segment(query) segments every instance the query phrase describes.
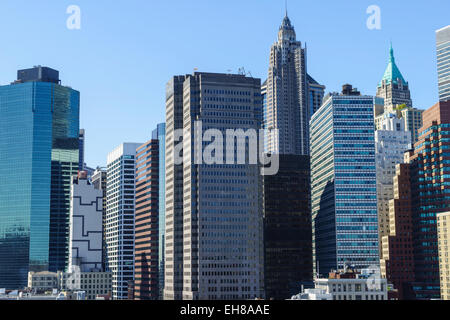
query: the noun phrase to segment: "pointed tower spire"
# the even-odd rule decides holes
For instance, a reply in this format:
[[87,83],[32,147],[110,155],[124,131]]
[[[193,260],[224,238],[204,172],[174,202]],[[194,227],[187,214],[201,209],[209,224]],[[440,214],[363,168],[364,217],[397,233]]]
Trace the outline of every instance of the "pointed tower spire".
[[285,16],[282,23],[281,28],[282,29],[294,30],[293,29],[293,28],[290,20],[288,16],[288,0],[285,0]]
[[408,84],[405,80],[396,64],[394,53],[394,50],[391,41],[390,47],[389,58],[387,67],[384,75],[381,82],[380,81],[379,87],[381,87],[383,80],[387,84],[393,83],[398,84],[399,80],[400,81],[404,84]]
[[390,43],[390,60],[388,61],[393,62],[395,63],[394,51],[392,43],[392,40]]

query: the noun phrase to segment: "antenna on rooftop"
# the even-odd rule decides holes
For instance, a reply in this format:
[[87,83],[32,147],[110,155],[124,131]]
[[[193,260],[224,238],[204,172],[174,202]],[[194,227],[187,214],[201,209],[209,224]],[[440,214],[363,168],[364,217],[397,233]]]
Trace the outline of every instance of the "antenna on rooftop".
[[245,68],[246,67],[242,67],[238,69],[238,74],[241,75],[246,76],[253,77],[250,71],[246,71]]

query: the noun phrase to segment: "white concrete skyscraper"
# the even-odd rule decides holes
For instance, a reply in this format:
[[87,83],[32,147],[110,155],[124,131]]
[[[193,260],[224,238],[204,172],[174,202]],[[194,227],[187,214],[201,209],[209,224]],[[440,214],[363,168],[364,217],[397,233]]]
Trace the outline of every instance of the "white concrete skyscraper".
[[390,221],[389,212],[390,200],[394,199],[394,178],[396,174],[396,166],[404,162],[404,153],[408,150],[412,148],[412,136],[410,131],[406,131],[404,120],[399,118],[394,114],[385,114],[380,129],[375,132],[377,179],[378,209],[379,235],[380,244],[382,237],[390,235]]
[[95,272],[102,271],[102,266],[103,250],[102,246],[103,242],[103,228],[102,224],[103,202],[103,194],[102,190],[95,189],[94,185],[88,180],[87,172],[82,171],[76,176],[72,177],[71,185],[70,212],[69,245],[69,272],[74,272],[73,267],[78,266],[81,272]]
[[128,295],[128,286],[130,282],[134,281],[134,240],[135,232],[134,228],[135,218],[135,165],[136,149],[143,143],[124,143],[118,147],[108,155],[107,162],[107,208],[105,226],[107,268],[113,275],[112,285],[113,289],[112,295],[115,300],[127,299]]
[[303,47],[301,42],[296,40],[296,33],[287,13],[279,30],[277,42],[271,48],[268,76],[265,115],[265,127],[268,131],[266,139],[267,149],[270,153],[285,154],[309,155],[309,121],[314,110],[319,108],[321,104],[325,87],[321,86],[311,77],[307,73],[307,51],[306,46]]

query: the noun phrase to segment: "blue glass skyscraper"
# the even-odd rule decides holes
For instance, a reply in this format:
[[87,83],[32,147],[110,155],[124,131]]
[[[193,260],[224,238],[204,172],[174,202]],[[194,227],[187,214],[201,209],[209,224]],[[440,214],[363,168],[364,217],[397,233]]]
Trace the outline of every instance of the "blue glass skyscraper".
[[70,176],[78,171],[79,92],[60,85],[59,72],[46,67],[36,67],[18,72],[18,80],[10,85],[0,87],[0,288],[17,289],[27,286],[27,273],[31,271],[52,270],[64,270],[67,261],[68,245],[68,228],[70,205]]
[[342,95],[332,94],[326,97],[322,106],[313,116],[310,124],[311,134],[311,168],[313,231],[313,253],[315,257],[316,267],[321,274],[328,274],[331,270],[342,269],[348,264],[359,269],[379,264],[376,172],[374,126],[374,98],[370,96],[363,96],[349,85],[345,85]]

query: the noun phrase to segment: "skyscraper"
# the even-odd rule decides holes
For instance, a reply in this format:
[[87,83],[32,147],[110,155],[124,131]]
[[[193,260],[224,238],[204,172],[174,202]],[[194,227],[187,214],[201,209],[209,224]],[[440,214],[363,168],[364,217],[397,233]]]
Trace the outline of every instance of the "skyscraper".
[[134,291],[135,299],[140,300],[157,300],[159,296],[159,199],[159,140],[155,139],[147,142],[138,148],[136,152],[136,202],[135,225],[135,268]]
[[331,94],[325,98],[322,106],[312,117],[310,126],[311,130],[311,168],[313,235],[313,250],[316,266],[321,274],[327,274],[332,270],[342,269],[348,264],[360,269],[379,264],[376,174],[374,124],[373,116],[374,104],[374,96],[363,96],[349,85],[345,85],[342,94]]
[[267,123],[269,119],[268,120],[267,107],[268,107],[267,102],[267,80],[262,84],[261,89],[261,94],[263,106],[263,120],[262,127],[264,130],[264,152],[267,153],[269,152],[268,143],[269,138],[268,133],[269,135],[268,127]]
[[80,94],[76,90],[60,85],[59,72],[50,68],[40,67],[18,71],[18,80],[10,85],[0,87],[0,270],[0,287],[15,289],[27,286],[27,272],[32,271],[53,271],[64,270],[68,261],[70,197],[70,180],[72,175],[77,173],[79,157],[78,135],[79,131],[79,108]]
[[159,244],[158,252],[159,264],[158,262],[159,271],[159,298],[163,299],[164,279],[165,253],[165,183],[166,179],[165,174],[166,169],[165,166],[165,155],[166,147],[165,149],[166,139],[166,123],[157,124],[157,128],[152,132],[152,139],[158,140],[159,152],[159,187],[158,192],[159,196],[158,207],[158,215],[159,235],[158,246]]
[[450,205],[450,189],[448,188],[450,172],[450,154],[449,150],[450,142],[450,101],[438,103],[423,113],[424,125],[419,131],[419,140],[415,145],[414,153],[411,159],[411,175],[413,207],[413,238],[414,244],[415,276],[414,291],[418,299],[428,299],[433,298],[440,299],[440,283],[437,226],[437,213],[447,212]]
[[277,174],[264,176],[264,249],[265,253],[264,266],[264,273],[266,298],[273,298],[279,300],[285,300],[301,291],[303,285],[311,285],[313,280],[312,241],[311,207],[310,200],[310,156],[290,155],[280,155],[280,167]]
[[74,267],[79,267],[79,272],[98,272],[103,271],[102,267],[103,249],[103,228],[102,223],[103,203],[103,191],[95,188],[88,179],[86,171],[80,171],[77,176],[72,177],[71,188],[71,200],[69,248],[69,261],[68,272],[75,272]]
[[405,130],[405,126],[403,120],[398,118],[393,114],[385,114],[382,124],[382,129],[375,132],[376,154],[377,176],[378,209],[379,231],[380,243],[383,236],[389,235],[389,201],[394,198],[394,194],[393,183],[396,172],[396,165],[404,162],[404,153],[412,148],[411,139],[411,133]]
[[384,98],[385,104],[385,112],[390,113],[394,113],[395,108],[399,105],[406,104],[407,107],[411,107],[413,106],[410,93],[409,86],[408,82],[405,80],[396,63],[392,46],[391,45],[389,58],[387,67],[383,77],[381,81],[378,86],[377,93],[377,97]]
[[441,102],[450,100],[450,42],[450,25],[448,26],[436,31],[437,49],[438,76],[439,88],[439,99]]
[[106,168],[97,167],[92,176],[91,180],[93,185],[96,190],[101,190],[103,195],[102,202],[102,207],[103,215],[102,213],[103,239],[103,256],[102,269],[105,270],[107,269],[106,261],[107,263],[106,248],[106,237],[105,233],[106,217],[107,199],[106,195],[107,187],[106,180],[107,182],[107,172]]
[[320,84],[309,75],[307,75],[308,81],[308,100],[310,107],[310,118],[322,105],[326,87],[325,86]]
[[423,114],[424,110],[414,108],[410,108],[406,107],[407,108],[398,107],[397,114],[403,119],[405,124],[406,130],[411,132],[412,138],[412,142],[413,144],[417,142],[419,138],[419,130],[423,124]]
[[[405,157],[407,163],[399,168],[396,180],[400,187],[395,193],[395,198],[391,202],[390,237],[383,237],[383,258],[388,279],[401,287],[405,287],[405,279],[412,291],[411,296],[418,300],[439,299],[441,294],[440,283],[438,237],[438,214],[447,212],[450,204],[448,187],[450,170],[449,162],[450,158],[449,148],[450,126],[450,101],[438,103],[423,113],[423,126],[419,131],[419,140],[414,146],[414,150]],[[413,267],[409,265],[413,254]]]
[[85,162],[84,154],[85,148],[85,129],[80,129],[79,134],[79,171],[83,171],[84,170]]
[[181,300],[183,287],[183,164],[176,161],[176,157],[183,157],[183,150],[175,149],[182,141],[183,132],[179,133],[183,128],[183,85],[187,76],[175,76],[166,84],[166,151],[165,155],[166,167],[165,231],[165,249],[164,300]]
[[113,273],[113,290],[112,295],[115,300],[127,299],[128,295],[128,284],[134,280],[134,252],[135,230],[135,160],[137,148],[143,144],[138,143],[123,143],[109,154],[107,158],[107,208],[105,230],[106,238],[107,260],[107,270]]
[[[196,73],[182,77],[175,77],[169,82],[167,92],[166,187],[166,242],[165,299],[206,299],[210,300],[223,299],[252,299],[263,296],[262,203],[262,181],[259,164],[238,164],[209,163],[209,159],[199,163],[197,147],[205,145],[201,143],[196,145],[196,141],[208,131],[225,136],[226,130],[260,130],[262,121],[261,80],[238,75],[205,73]],[[183,127],[183,168],[178,171],[175,153],[179,154],[178,144],[180,133],[173,130]],[[231,151],[227,148],[227,158],[232,155],[235,160],[238,150],[235,144]],[[252,141],[244,143],[240,140],[239,147],[252,145]]]
[[405,130],[410,131],[412,136],[412,142],[415,143],[418,138],[418,131],[422,125],[422,116],[423,110],[413,108],[413,103],[411,99],[409,84],[405,79],[397,66],[392,46],[391,45],[388,65],[381,81],[378,85],[376,97],[384,99],[384,108],[375,111],[375,121],[377,130],[382,130],[382,126],[385,116],[392,114],[396,114],[398,118],[403,119],[405,126]]
[[412,291],[412,285],[415,280],[414,264],[413,241],[412,190],[411,189],[411,172],[409,164],[398,164],[396,167],[396,174],[394,178],[393,189],[393,197],[389,204],[389,233],[383,235],[380,247],[382,248],[381,261],[380,265],[381,269],[381,275],[387,279],[394,287],[398,292],[398,299],[403,300],[414,299],[415,297]]
[[312,113],[322,102],[319,96],[323,95],[324,87],[319,84],[307,74],[307,49],[296,38],[296,33],[286,13],[279,30],[278,40],[271,48],[268,78],[266,84],[267,91],[265,115],[265,128],[272,133],[267,134],[268,153],[309,155],[309,121]]

